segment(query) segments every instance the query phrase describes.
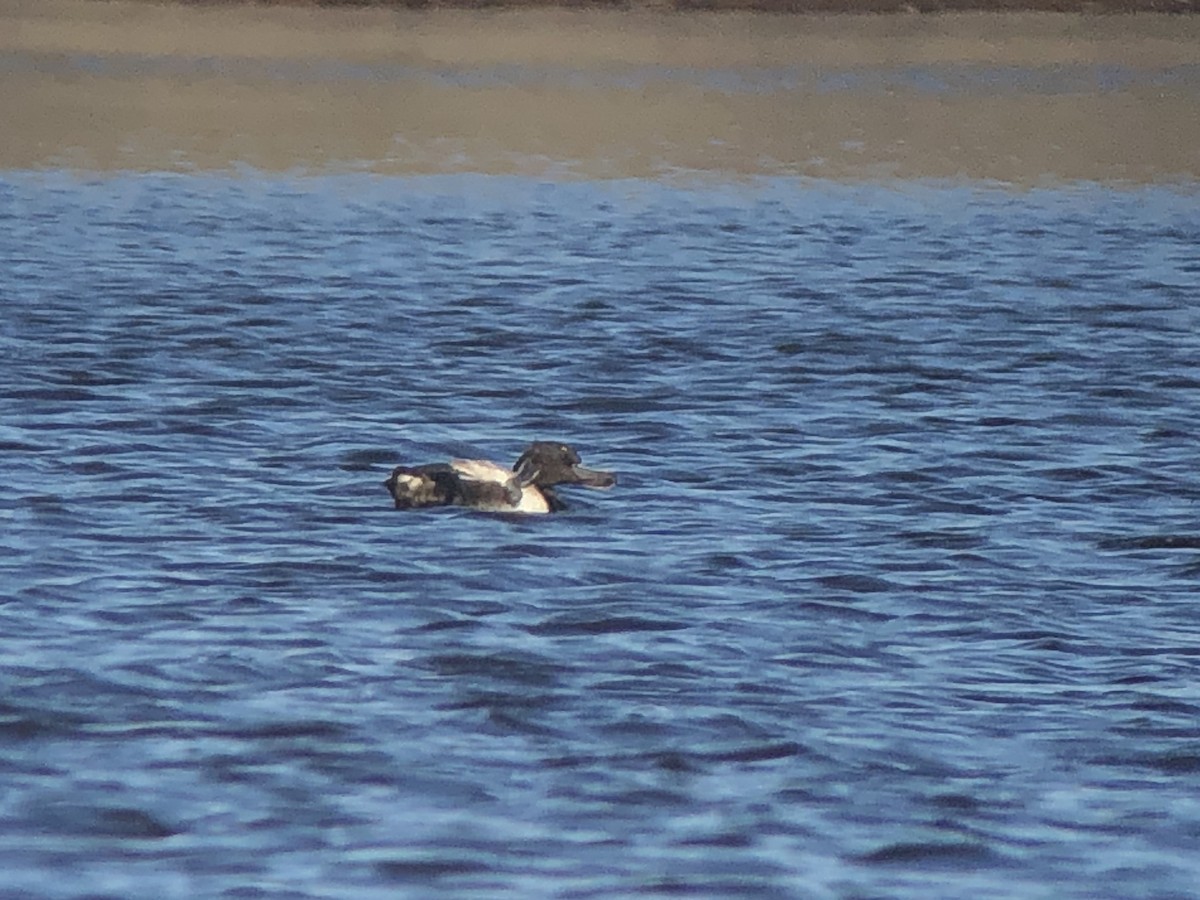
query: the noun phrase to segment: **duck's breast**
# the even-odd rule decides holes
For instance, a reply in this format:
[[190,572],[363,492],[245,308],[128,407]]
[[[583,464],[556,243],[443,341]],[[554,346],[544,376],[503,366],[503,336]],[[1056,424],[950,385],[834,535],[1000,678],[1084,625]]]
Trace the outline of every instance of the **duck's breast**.
[[535,486],[530,485],[522,488],[522,494],[513,511],[532,514],[547,513],[551,511],[550,505],[543,493]]

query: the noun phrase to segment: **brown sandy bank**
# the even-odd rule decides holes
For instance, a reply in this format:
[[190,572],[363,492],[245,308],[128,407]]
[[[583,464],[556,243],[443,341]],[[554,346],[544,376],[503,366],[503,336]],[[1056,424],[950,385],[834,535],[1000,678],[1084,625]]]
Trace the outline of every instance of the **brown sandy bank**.
[[301,6],[316,5],[327,7],[372,7],[398,9],[514,9],[551,8],[626,11],[749,11],[794,14],[843,14],[973,12],[1050,12],[1091,14],[1146,13],[1189,14],[1200,12],[1200,0],[178,0],[178,2],[234,5],[240,3]]
[[775,172],[822,177],[970,177],[1032,183],[1045,178],[1200,179],[1200,17],[966,13],[931,16],[833,16],[542,9],[475,11],[261,5],[189,5],[87,0],[0,0],[0,52],[5,62],[0,93],[0,167],[183,169],[248,165],[272,170],[361,168],[379,172],[562,172],[592,176],[638,176],[676,169],[739,174]]

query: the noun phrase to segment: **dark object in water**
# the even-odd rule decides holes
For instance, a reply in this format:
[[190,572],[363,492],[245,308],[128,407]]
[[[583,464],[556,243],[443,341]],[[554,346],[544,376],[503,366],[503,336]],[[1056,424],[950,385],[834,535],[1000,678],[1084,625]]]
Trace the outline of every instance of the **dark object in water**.
[[548,441],[535,441],[520,456],[511,470],[491,461],[454,459],[449,462],[395,468],[384,483],[394,500],[396,508],[404,509],[454,505],[495,512],[545,513],[563,510],[566,506],[554,491],[554,486],[576,484],[602,489],[612,487],[617,480],[613,473],[584,467],[577,452],[570,445]]

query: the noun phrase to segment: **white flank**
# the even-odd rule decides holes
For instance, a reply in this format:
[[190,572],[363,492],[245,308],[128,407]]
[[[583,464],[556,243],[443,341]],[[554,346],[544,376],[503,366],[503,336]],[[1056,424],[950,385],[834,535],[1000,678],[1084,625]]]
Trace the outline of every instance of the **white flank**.
[[[516,476],[512,470],[490,461],[482,460],[452,459],[450,465],[460,477],[477,482],[492,482],[502,484],[510,484]],[[533,514],[550,512],[549,505],[542,493],[535,487],[527,487],[522,489],[521,497],[517,503],[511,506],[504,506],[500,511],[508,511]]]

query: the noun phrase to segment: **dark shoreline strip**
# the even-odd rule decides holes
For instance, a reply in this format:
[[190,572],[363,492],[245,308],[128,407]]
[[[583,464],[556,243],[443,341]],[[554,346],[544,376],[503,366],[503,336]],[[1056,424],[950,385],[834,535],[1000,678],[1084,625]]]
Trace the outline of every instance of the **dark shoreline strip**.
[[1200,0],[582,0],[578,2],[571,0],[178,0],[183,6],[276,6],[342,8],[448,9],[471,10],[562,9],[619,11],[704,12],[738,11],[786,14],[905,14],[966,12],[1027,13],[1039,12],[1094,15],[1141,13],[1160,14],[1200,14]]

